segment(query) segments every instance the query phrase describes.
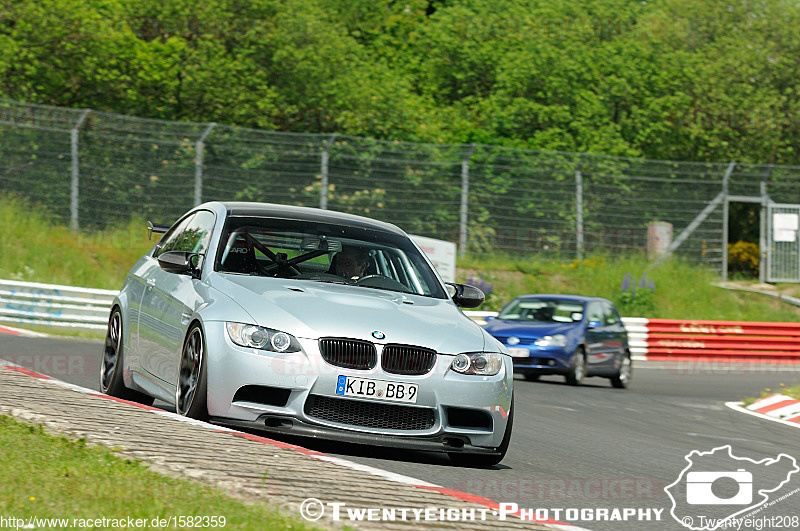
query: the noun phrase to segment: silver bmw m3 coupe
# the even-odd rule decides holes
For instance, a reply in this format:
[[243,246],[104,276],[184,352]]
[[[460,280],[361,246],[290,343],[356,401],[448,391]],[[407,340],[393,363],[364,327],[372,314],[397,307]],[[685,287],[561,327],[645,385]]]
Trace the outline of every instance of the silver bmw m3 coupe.
[[210,202],[194,208],[170,227],[154,227],[164,234],[158,244],[134,264],[111,309],[100,374],[102,392],[124,399],[151,404],[155,398],[174,405],[179,414],[221,425],[357,443],[446,452],[456,464],[490,466],[502,460],[509,446],[513,417],[513,364],[507,349],[457,308],[482,304],[483,292],[469,285],[444,283],[424,254],[404,232],[393,225],[362,217],[316,209],[269,204]]

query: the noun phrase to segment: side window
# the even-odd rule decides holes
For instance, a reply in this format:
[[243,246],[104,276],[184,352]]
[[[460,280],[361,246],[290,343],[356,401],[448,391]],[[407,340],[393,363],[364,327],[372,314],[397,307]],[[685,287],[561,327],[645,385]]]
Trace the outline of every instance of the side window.
[[176,250],[175,247],[179,239],[181,238],[183,231],[195,216],[194,215],[190,215],[171,228],[162,238],[159,244],[158,252],[154,256],[156,257],[165,252]]
[[214,214],[209,211],[199,211],[193,216],[189,222],[183,229],[182,233],[175,240],[174,247],[170,250],[189,252],[201,254],[205,253],[209,243],[215,220]]
[[619,322],[619,318],[617,313],[614,307],[609,303],[604,303],[605,313],[605,321],[606,325],[614,325]]
[[589,322],[593,321],[597,321],[603,324],[605,321],[603,309],[600,303],[594,302],[589,305],[587,318]]

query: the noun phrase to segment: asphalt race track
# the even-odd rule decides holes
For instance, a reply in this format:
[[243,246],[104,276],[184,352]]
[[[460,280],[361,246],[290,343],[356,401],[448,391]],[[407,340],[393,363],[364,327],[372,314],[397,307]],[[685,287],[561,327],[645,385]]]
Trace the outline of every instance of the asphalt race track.
[[[667,366],[652,363],[635,365],[632,386],[627,390],[612,389],[606,379],[587,379],[581,388],[566,386],[561,377],[544,377],[538,382],[515,380],[515,425],[510,450],[502,464],[491,469],[453,467],[445,456],[279,437],[326,453],[501,502],[516,502],[520,508],[547,509],[550,517],[589,529],[685,529],[670,516],[672,502],[663,489],[677,480],[689,462],[684,458],[693,450],[706,452],[730,444],[734,456],[760,460],[786,454],[800,461],[800,429],[746,415],[724,406],[726,402],[759,395],[763,389],[800,384],[800,366],[733,365],[728,366],[686,362]],[[0,334],[0,358],[80,386],[96,389],[102,341],[55,338],[29,338]],[[661,521],[567,521],[564,510],[569,509],[635,509],[656,519],[655,510],[661,510]],[[800,517],[800,490],[752,518],[773,518],[765,529],[792,529],[791,516]],[[795,473],[776,493],[770,493],[770,500],[800,488],[800,473]],[[712,506],[707,517],[730,515],[729,506]],[[770,477],[778,484],[786,475],[776,471]],[[732,471],[725,460],[718,460],[720,471]]]

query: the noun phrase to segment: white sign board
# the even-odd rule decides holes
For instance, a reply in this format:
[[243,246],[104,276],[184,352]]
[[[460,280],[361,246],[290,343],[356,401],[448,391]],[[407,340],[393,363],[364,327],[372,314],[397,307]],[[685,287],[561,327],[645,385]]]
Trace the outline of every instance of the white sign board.
[[456,253],[457,247],[455,243],[414,235],[409,235],[431,261],[441,277],[446,282],[455,282],[456,266]]
[[773,240],[776,242],[794,242],[797,240],[798,222],[798,215],[790,213],[775,213],[773,216]]

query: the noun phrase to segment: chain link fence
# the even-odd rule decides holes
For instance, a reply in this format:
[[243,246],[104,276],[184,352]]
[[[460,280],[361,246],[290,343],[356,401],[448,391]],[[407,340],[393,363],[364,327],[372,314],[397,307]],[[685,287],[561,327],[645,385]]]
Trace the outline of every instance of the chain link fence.
[[800,167],[729,163],[704,163],[648,160],[563,152],[545,152],[484,145],[456,145],[404,143],[332,134],[281,133],[214,124],[160,121],[94,111],[35,105],[0,99],[0,191],[25,196],[48,207],[53,217],[78,229],[97,229],[124,222],[134,216],[168,224],[194,205],[210,200],[247,200],[318,207],[363,215],[397,224],[409,233],[457,242],[462,253],[504,252],[513,255],[535,254],[558,260],[579,259],[590,253],[642,252],[647,248],[649,223],[671,222],[676,236],[670,251],[725,275],[728,202],[742,196],[758,202],[800,203]]

